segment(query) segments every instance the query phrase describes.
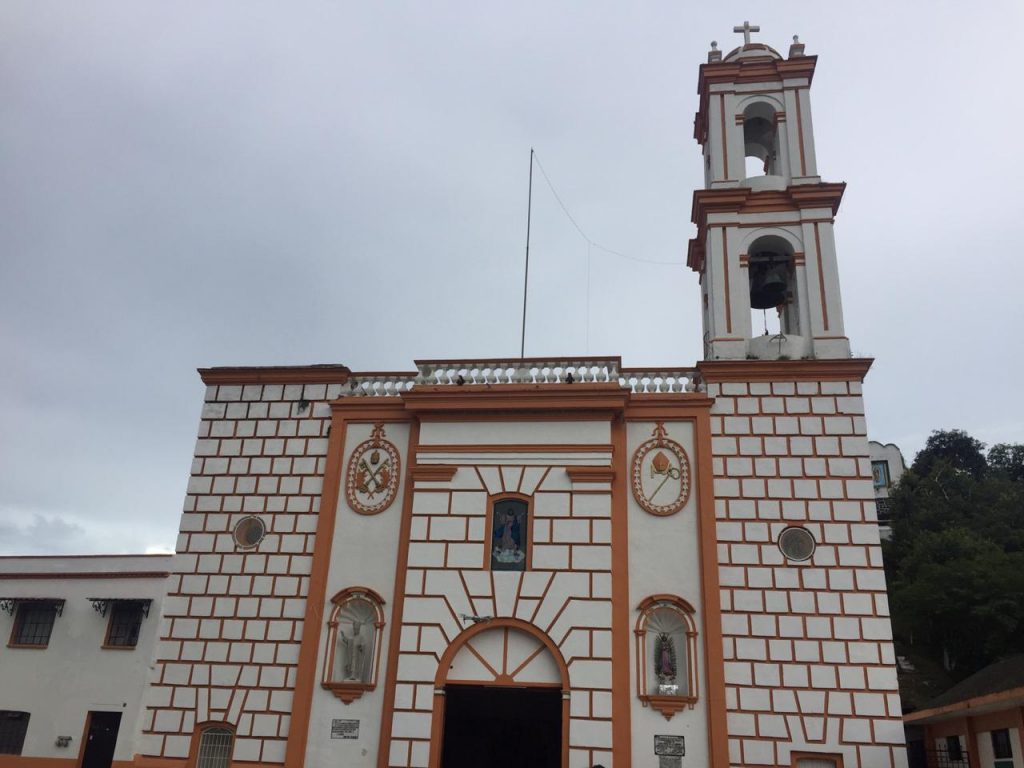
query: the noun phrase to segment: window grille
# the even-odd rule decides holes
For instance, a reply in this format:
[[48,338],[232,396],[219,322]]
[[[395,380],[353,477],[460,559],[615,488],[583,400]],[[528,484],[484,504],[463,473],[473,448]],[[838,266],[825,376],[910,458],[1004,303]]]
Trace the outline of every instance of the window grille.
[[0,710],[0,754],[21,755],[30,715],[26,712]]
[[121,647],[136,647],[143,618],[143,608],[141,604],[134,602],[114,603],[112,609],[107,639],[107,645]]
[[947,740],[945,746],[934,749],[926,749],[920,750],[926,765],[932,768],[971,768],[967,751],[963,749],[958,738],[956,748],[952,748],[951,741]]
[[231,731],[225,728],[217,727],[206,728],[201,733],[196,768],[229,768],[231,758],[233,739],[233,735]]
[[57,608],[55,604],[50,602],[25,602],[19,604],[13,641],[13,645],[23,645],[44,646],[48,645],[57,613]]
[[801,757],[796,762],[797,768],[837,768],[838,764],[836,758],[826,757]]

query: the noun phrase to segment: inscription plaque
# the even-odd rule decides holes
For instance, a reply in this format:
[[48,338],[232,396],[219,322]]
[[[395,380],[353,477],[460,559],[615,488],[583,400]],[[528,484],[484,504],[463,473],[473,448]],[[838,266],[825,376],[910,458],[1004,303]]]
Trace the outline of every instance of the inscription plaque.
[[685,755],[685,742],[683,736],[669,735],[654,735],[654,749],[655,755],[662,756],[678,756],[680,757]]
[[332,719],[331,724],[331,739],[358,739],[359,735],[359,720],[338,719]]

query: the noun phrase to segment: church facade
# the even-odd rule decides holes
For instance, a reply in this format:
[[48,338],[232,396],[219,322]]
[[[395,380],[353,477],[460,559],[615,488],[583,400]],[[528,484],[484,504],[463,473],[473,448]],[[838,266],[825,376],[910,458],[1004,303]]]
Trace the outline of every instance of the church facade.
[[[861,388],[871,360],[851,358],[844,327],[832,226],[845,188],[818,177],[809,96],[816,60],[794,42],[787,57],[752,41],[726,55],[714,49],[700,70],[695,135],[705,157],[705,187],[695,193],[688,263],[699,279],[706,359],[692,368],[625,369],[618,358],[418,361],[409,372],[356,372],[344,366],[213,368],[200,371],[207,388],[193,465],[135,764],[153,768],[243,766],[410,768],[477,766],[778,766],[862,768],[905,765],[903,735]],[[757,335],[752,318],[769,309],[779,314],[779,333]],[[763,164],[764,174],[747,176],[747,157]]]

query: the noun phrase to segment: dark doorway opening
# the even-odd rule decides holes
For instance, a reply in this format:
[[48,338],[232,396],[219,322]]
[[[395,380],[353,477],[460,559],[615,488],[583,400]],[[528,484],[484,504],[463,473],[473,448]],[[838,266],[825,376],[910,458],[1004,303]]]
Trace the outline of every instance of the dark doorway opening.
[[523,768],[561,768],[562,716],[562,691],[555,687],[510,688],[489,686],[448,685],[445,690],[445,710],[441,768]]
[[89,722],[81,768],[110,768],[113,759],[121,717],[121,712],[104,712],[94,711],[89,713]]

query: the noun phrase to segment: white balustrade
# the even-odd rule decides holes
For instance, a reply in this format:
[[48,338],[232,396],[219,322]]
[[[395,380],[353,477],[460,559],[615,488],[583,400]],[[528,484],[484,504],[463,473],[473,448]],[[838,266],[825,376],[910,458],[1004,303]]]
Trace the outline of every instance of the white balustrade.
[[351,374],[346,396],[380,397],[396,396],[409,391],[416,385],[433,386],[591,383],[616,383],[636,393],[680,393],[697,390],[697,370],[688,368],[656,369],[622,369],[620,358],[554,360],[524,359],[466,361],[417,361],[417,372]]

